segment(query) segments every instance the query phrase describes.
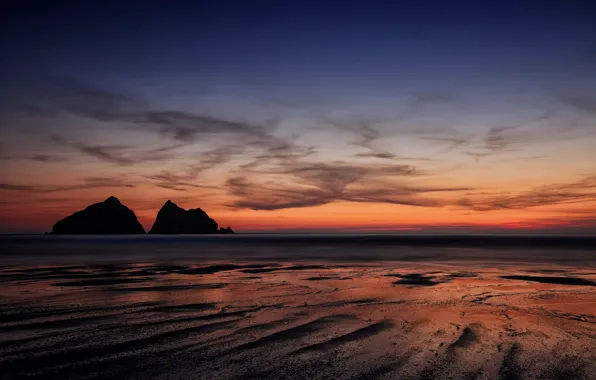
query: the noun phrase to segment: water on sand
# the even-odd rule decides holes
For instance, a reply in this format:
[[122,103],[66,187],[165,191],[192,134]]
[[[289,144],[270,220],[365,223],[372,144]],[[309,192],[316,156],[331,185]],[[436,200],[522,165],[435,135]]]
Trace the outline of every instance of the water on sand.
[[0,273],[2,292],[0,296],[0,379],[32,378],[89,379],[105,378],[158,379],[194,378],[199,379],[457,379],[461,378],[480,379],[590,379],[596,377],[596,273],[593,266],[565,260],[553,262],[554,252],[532,251],[518,251],[516,260],[499,260],[495,250],[484,254],[476,247],[476,256],[463,260],[468,248],[448,248],[455,253],[430,260],[423,258],[437,254],[442,248],[415,248],[407,259],[353,261],[354,255],[335,251],[336,259],[270,260],[252,256],[212,260],[200,255],[154,260],[123,253],[119,261],[110,256],[69,255],[46,258],[45,263],[33,263],[30,256],[4,258]]

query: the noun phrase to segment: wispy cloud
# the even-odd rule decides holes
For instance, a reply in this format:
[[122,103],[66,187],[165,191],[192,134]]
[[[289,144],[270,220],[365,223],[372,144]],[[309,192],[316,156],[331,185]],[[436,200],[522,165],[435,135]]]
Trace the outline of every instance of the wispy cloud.
[[58,135],[51,136],[53,142],[69,147],[85,155],[107,162],[122,166],[132,165],[150,161],[157,161],[171,158],[171,153],[176,149],[190,144],[210,142],[215,144],[215,148],[207,152],[184,158],[198,161],[181,170],[185,173],[164,172],[155,175],[178,180],[161,182],[159,186],[178,187],[174,182],[194,180],[200,172],[224,163],[236,156],[246,153],[251,155],[250,167],[256,167],[275,161],[290,160],[311,155],[315,151],[314,147],[303,147],[296,143],[295,138],[281,137],[274,134],[279,120],[271,118],[258,123],[231,120],[179,110],[156,109],[145,102],[128,95],[116,93],[73,82],[64,82],[54,87],[51,99],[40,105],[30,106],[36,110],[44,107],[96,121],[115,123],[125,127],[153,132],[168,140],[172,140],[177,144],[152,150],[139,148],[129,145],[108,145],[76,140]]
[[104,122],[121,121],[124,114],[128,115],[146,107],[145,103],[130,95],[102,89],[75,81],[65,80],[67,81],[55,81],[37,89],[38,97],[26,101],[18,105],[17,110],[26,116],[39,117],[57,116],[64,113]]
[[121,155],[123,151],[132,148],[126,145],[97,145],[67,140],[66,138],[54,134],[50,139],[55,143],[73,148],[81,153],[100,160],[121,165],[130,165],[134,163],[134,161]]
[[72,141],[58,135],[53,135],[50,140],[58,144],[72,148],[80,153],[99,160],[123,166],[132,165],[145,162],[165,160],[171,158],[171,152],[183,146],[183,144],[179,144],[156,148],[148,149],[140,149],[127,145],[107,145],[93,144],[77,141]]
[[195,163],[187,164],[179,170],[163,170],[145,178],[156,182],[157,186],[174,190],[185,191],[190,187],[214,188],[203,184],[197,185],[196,183],[201,173],[225,164],[236,158],[249,158],[250,162],[237,165],[237,170],[247,173],[252,173],[262,167],[268,165],[282,168],[287,164],[292,164],[315,153],[314,147],[299,146],[294,139],[277,137],[272,135],[265,135],[260,137],[221,146],[196,154],[188,158]]
[[49,193],[96,188],[104,188],[135,187],[134,183],[127,182],[117,178],[99,177],[89,177],[84,179],[83,183],[71,185],[23,185],[4,183],[0,183],[0,190],[4,190],[13,192],[32,193]]
[[[54,135],[50,138],[54,143],[89,157],[118,166],[125,166],[183,158],[166,169],[158,168],[152,173],[144,172],[142,179],[158,187],[182,192],[194,189],[215,189],[218,184],[201,182],[201,173],[228,164],[222,171],[223,190],[233,197],[227,206],[260,210],[271,210],[322,205],[338,201],[397,204],[427,207],[441,207],[449,203],[436,192],[459,192],[471,190],[467,187],[431,186],[419,185],[430,172],[420,167],[403,164],[411,161],[420,165],[432,158],[403,156],[392,150],[389,141],[398,134],[411,134],[430,144],[437,144],[442,154],[458,150],[478,160],[491,156],[508,158],[505,153],[520,152],[536,141],[554,138],[520,124],[488,127],[479,136],[437,127],[421,131],[389,130],[386,118],[348,117],[341,119],[323,119],[325,123],[350,134],[347,144],[360,149],[351,157],[374,159],[375,164],[362,164],[362,160],[317,162],[319,147],[300,143],[300,136],[281,136],[284,124],[277,119],[254,122],[234,120],[180,110],[160,109],[130,95],[115,93],[75,83],[67,83],[57,87],[53,96],[39,103],[23,106],[22,110],[36,116],[62,113],[150,132],[159,137],[164,146],[149,148],[125,144],[105,144],[77,138],[68,134]],[[579,183],[539,188],[520,194],[489,194],[461,197],[456,206],[473,210],[520,209],[542,205],[579,202],[595,199],[594,190],[588,185],[592,182],[588,179]],[[416,93],[411,95],[399,120],[424,111],[428,107],[457,104],[461,101],[453,95],[437,93]],[[125,181],[105,181],[86,179],[82,184],[63,186],[36,186],[5,183],[0,185],[2,190],[39,193],[95,187],[135,186]],[[590,97],[567,97],[560,101],[583,112],[595,112],[596,106]],[[0,159],[28,159],[43,162],[54,162],[56,155],[21,155],[11,156],[7,154]],[[541,158],[528,152],[525,159]],[[192,145],[192,149],[177,149]],[[200,145],[206,150],[197,152]]]
[[455,203],[461,207],[471,209],[477,211],[490,211],[508,209],[524,209],[534,207],[559,204],[570,204],[596,200],[596,176],[589,176],[575,182],[549,185],[535,188],[528,191],[516,194],[480,194],[471,198],[462,198]]
[[25,154],[15,154],[13,155],[0,155],[0,160],[20,160],[41,162],[48,163],[56,163],[70,161],[67,157],[58,156],[54,155],[38,154],[33,154],[29,155]]
[[381,123],[385,120],[366,118],[351,118],[343,120],[336,120],[326,119],[325,121],[341,130],[347,130],[352,132],[356,135],[356,139],[349,144],[363,148],[368,151],[356,153],[354,157],[373,158],[388,160],[417,161],[430,161],[430,158],[422,157],[410,157],[399,155],[381,147],[380,143],[388,137],[383,136],[376,125]]
[[528,142],[527,137],[514,131],[520,127],[516,126],[502,126],[500,127],[491,127],[480,143],[472,147],[473,150],[464,152],[472,157],[477,161],[482,158],[506,152],[512,152],[519,151],[522,145]]
[[194,157],[195,163],[189,164],[178,170],[163,170],[145,177],[156,184],[156,186],[172,190],[181,191],[185,191],[189,188],[215,188],[212,186],[195,183],[201,173],[207,170],[211,169],[228,162],[236,156],[244,152],[245,147],[240,145],[226,145],[207,151],[198,154]]
[[383,159],[393,159],[398,158],[396,154],[380,148],[376,143],[381,137],[381,133],[371,125],[363,122],[353,128],[357,134],[357,139],[351,143],[353,145],[358,146],[368,150],[368,152],[355,154],[358,157],[371,157]]
[[131,127],[135,126],[153,130],[165,137],[170,138],[179,142],[188,143],[195,141],[198,136],[210,134],[236,134],[248,136],[265,136],[274,123],[274,119],[264,125],[256,125],[239,121],[234,121],[180,110],[155,108],[147,102],[131,95],[101,89],[78,82],[64,81],[55,84],[46,89],[45,96],[39,103],[25,104],[21,107],[22,111],[33,116],[48,115],[50,111],[54,114],[59,113],[64,113],[101,122],[117,123]]
[[255,136],[259,137],[266,136],[272,125],[265,126],[233,121],[225,120],[203,115],[197,115],[180,111],[148,111],[131,116],[130,121],[140,124],[153,125],[160,127],[159,131],[163,136],[171,138],[178,141],[187,142],[193,142],[198,136],[208,134],[231,134],[247,136]]
[[443,149],[441,152],[442,154],[450,152],[461,146],[470,142],[470,137],[445,136],[431,136],[429,137],[421,137],[422,140],[437,143],[445,147]]
[[569,95],[561,95],[557,98],[564,104],[582,112],[590,114],[596,114],[596,97],[592,94],[589,95],[585,94],[584,95],[578,94],[573,94]]
[[295,163],[316,153],[317,149],[313,146],[303,146],[296,141],[297,137],[280,137],[273,135],[268,135],[263,137],[247,141],[243,145],[248,149],[253,150],[251,162],[239,166],[239,169],[248,170],[254,170],[267,165],[282,165]]
[[328,163],[313,163],[295,162],[282,168],[260,173],[266,176],[274,175],[283,176],[281,181],[253,182],[246,176],[230,177],[225,185],[229,193],[237,199],[229,205],[235,208],[246,208],[256,210],[273,210],[289,208],[317,206],[337,201],[368,202],[399,204],[417,206],[440,206],[441,202],[423,196],[424,194],[439,191],[459,191],[467,189],[453,188],[441,188],[408,186],[400,183],[400,179],[419,176],[424,173],[409,165],[363,165],[340,162]]

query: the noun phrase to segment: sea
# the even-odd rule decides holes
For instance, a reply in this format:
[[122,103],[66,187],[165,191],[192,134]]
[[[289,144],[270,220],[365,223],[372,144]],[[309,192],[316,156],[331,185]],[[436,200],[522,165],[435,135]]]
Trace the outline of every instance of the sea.
[[357,234],[236,234],[232,235],[139,235],[105,236],[25,235],[0,235],[0,265],[20,265],[119,262],[232,261],[236,260],[275,261],[419,261],[423,262],[468,261],[491,263],[519,262],[578,265],[596,265],[596,236],[485,235],[481,236]]

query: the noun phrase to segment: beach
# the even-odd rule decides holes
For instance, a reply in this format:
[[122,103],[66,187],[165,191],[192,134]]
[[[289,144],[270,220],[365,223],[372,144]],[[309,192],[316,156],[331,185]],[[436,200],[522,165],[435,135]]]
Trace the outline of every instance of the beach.
[[596,377],[596,271],[585,265],[467,261],[432,262],[395,260],[374,262],[221,260],[217,261],[179,261],[37,265],[3,265],[0,271],[3,286],[0,301],[0,379],[99,379],[118,378],[141,379],[493,379],[588,379]]

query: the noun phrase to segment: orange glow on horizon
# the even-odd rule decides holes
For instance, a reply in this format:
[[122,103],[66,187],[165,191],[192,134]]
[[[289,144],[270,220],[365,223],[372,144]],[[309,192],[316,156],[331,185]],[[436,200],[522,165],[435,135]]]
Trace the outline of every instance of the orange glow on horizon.
[[[372,203],[336,202],[320,206],[304,208],[294,208],[270,211],[238,210],[220,206],[200,204],[190,199],[177,200],[171,199],[185,209],[200,207],[222,226],[231,226],[236,232],[251,231],[257,232],[294,231],[354,231],[371,232],[378,231],[415,232],[429,230],[451,229],[468,230],[472,233],[477,230],[492,229],[507,231],[526,231],[563,228],[589,228],[594,225],[591,218],[574,218],[564,214],[565,209],[564,205],[547,206],[521,210],[501,210],[485,212],[472,212],[451,207],[421,207]],[[70,200],[34,201],[5,205],[0,211],[0,223],[12,226],[5,232],[32,231],[41,232],[50,231],[53,224],[58,220],[102,199],[88,200],[87,195],[83,198]],[[119,197],[123,203],[134,211],[141,223],[147,231],[151,228],[157,213],[162,204],[162,200],[149,201],[130,197]],[[587,207],[596,210],[596,202],[590,202]]]

